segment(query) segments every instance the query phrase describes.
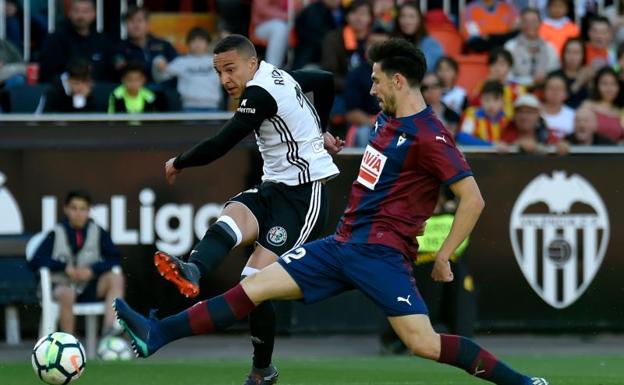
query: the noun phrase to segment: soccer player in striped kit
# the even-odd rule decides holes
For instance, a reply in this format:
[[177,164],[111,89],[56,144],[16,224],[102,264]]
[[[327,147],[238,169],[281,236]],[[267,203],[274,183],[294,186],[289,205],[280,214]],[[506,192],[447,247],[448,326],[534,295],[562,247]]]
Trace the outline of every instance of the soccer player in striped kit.
[[144,358],[171,341],[191,335],[211,333],[223,329],[247,314],[264,301],[272,299],[298,299],[310,304],[352,289],[360,290],[382,309],[399,337],[415,355],[458,367],[479,378],[501,385],[548,385],[546,379],[524,375],[515,371],[470,339],[454,335],[437,334],[432,327],[424,304],[411,277],[408,259],[418,251],[415,236],[433,212],[441,184],[447,184],[459,200],[451,231],[436,256],[432,277],[435,281],[450,282],[453,278],[448,258],[472,230],[484,206],[483,200],[469,166],[457,148],[452,137],[425,102],[419,88],[426,69],[425,59],[421,51],[404,40],[394,39],[371,46],[369,57],[373,64],[371,93],[378,98],[382,110],[363,157],[358,177],[353,184],[347,208],[333,236],[308,243],[285,254],[275,263],[246,279],[224,294],[198,303],[187,310],[165,319],[146,318],[135,312],[120,298],[114,302],[119,319],[131,337],[136,353]]
[[[333,76],[329,72],[302,70],[289,73],[258,59],[253,44],[242,35],[231,35],[219,41],[214,50],[214,66],[222,84],[230,96],[239,100],[239,105],[234,115],[217,135],[202,142],[166,163],[166,177],[171,184],[183,169],[208,164],[224,155],[239,142],[251,133],[255,133],[257,144],[263,159],[262,183],[257,187],[240,193],[227,202],[220,216],[190,253],[188,262],[159,251],[154,255],[154,263],[162,276],[176,285],[183,296],[194,297],[199,294],[199,278],[213,272],[235,246],[255,244],[255,249],[242,273],[245,277],[276,261],[279,256],[293,248],[301,246],[305,241],[316,239],[324,227],[328,212],[325,182],[340,173],[326,148],[335,153],[342,148],[344,142],[325,131],[334,95]],[[275,316],[272,304],[267,301],[250,314],[250,328],[254,352],[252,369],[244,385],[268,385],[276,382],[279,374],[271,362],[275,333]],[[306,97],[305,92],[313,92],[314,105]]]

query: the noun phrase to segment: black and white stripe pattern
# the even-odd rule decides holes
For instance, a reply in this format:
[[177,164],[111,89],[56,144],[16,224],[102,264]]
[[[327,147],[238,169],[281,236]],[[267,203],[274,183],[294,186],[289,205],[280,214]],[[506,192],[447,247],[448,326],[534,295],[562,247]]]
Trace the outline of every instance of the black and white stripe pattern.
[[310,202],[303,226],[300,233],[299,237],[292,248],[296,248],[302,245],[309,237],[316,225],[320,214],[322,202],[322,184],[319,180],[312,183],[312,190],[310,200]]
[[288,151],[286,155],[288,162],[296,167],[300,170],[298,177],[299,184],[303,184],[311,182],[311,179],[309,167],[309,163],[304,159],[299,156],[299,147],[291,132],[285,122],[280,116],[277,115],[268,119],[273,125],[280,137],[280,141],[287,144],[288,148]]
[[308,98],[304,95],[303,94],[303,98],[307,106],[314,117],[317,125],[317,129],[318,129],[320,135],[324,134],[323,133],[321,126],[321,121],[319,116],[316,110]]

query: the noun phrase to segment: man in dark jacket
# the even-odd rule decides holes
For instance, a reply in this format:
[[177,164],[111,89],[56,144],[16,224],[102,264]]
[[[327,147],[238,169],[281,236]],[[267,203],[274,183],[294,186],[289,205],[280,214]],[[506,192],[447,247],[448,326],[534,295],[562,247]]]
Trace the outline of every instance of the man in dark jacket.
[[[75,318],[72,310],[74,302],[91,302],[103,300],[109,305],[114,298],[124,295],[124,280],[119,268],[120,256],[108,233],[89,219],[91,200],[89,194],[83,191],[70,191],[65,200],[64,212],[66,217],[51,230],[37,249],[30,263],[32,268],[48,267],[51,272],[51,277],[54,287],[54,297],[60,306],[60,330],[73,334],[75,326]],[[119,330],[111,307],[107,305],[102,329],[102,335],[112,334],[115,329]]]
[[88,60],[91,64],[93,79],[97,81],[114,81],[115,77],[112,61],[113,51],[113,46],[106,36],[95,31],[93,27],[96,15],[95,6],[92,0],[73,0],[68,16],[70,22],[48,37],[44,42],[40,57],[41,68],[40,73],[40,81],[49,82],[65,71],[69,58],[80,57]]
[[128,33],[128,38],[120,43],[114,59],[116,70],[123,72],[123,67],[130,62],[142,62],[147,70],[147,83],[153,83],[152,72],[152,63],[155,58],[161,56],[165,58],[167,62],[171,62],[177,55],[175,48],[168,42],[149,33],[149,14],[147,8],[137,7],[131,7],[124,17]]
[[295,48],[293,69],[298,69],[308,64],[321,64],[322,44],[326,34],[331,31],[342,25],[343,21],[343,13],[340,0],[322,0],[309,5],[302,10],[295,22],[295,29],[298,42]]

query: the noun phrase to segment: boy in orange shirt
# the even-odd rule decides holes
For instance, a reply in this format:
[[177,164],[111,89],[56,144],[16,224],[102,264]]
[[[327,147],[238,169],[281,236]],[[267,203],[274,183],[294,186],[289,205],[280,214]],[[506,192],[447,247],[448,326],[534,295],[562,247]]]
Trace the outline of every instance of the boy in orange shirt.
[[539,32],[540,37],[550,43],[559,55],[560,57],[565,43],[569,38],[579,37],[580,32],[579,27],[567,17],[569,10],[569,0],[549,0],[547,4],[547,11],[548,15],[543,21],[540,27]]

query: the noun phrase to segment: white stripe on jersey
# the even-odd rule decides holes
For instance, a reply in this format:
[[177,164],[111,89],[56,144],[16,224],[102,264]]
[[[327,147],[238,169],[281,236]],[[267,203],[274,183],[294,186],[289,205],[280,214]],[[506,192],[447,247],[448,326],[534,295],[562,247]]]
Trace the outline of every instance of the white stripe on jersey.
[[300,235],[293,247],[293,249],[298,247],[302,245],[307,240],[315,226],[318,220],[319,215],[322,204],[321,194],[322,190],[322,183],[319,181],[314,181],[312,187],[312,189],[308,211],[305,218],[305,222],[301,230]]
[[319,117],[312,104],[302,92],[298,83],[287,73],[267,63],[262,61],[253,79],[246,86],[259,86],[266,90],[275,100],[277,107],[276,115],[264,121],[256,132],[257,143],[263,159],[264,163],[262,180],[278,182],[293,186],[323,179],[337,175],[339,172],[331,157],[324,148],[324,143]]

